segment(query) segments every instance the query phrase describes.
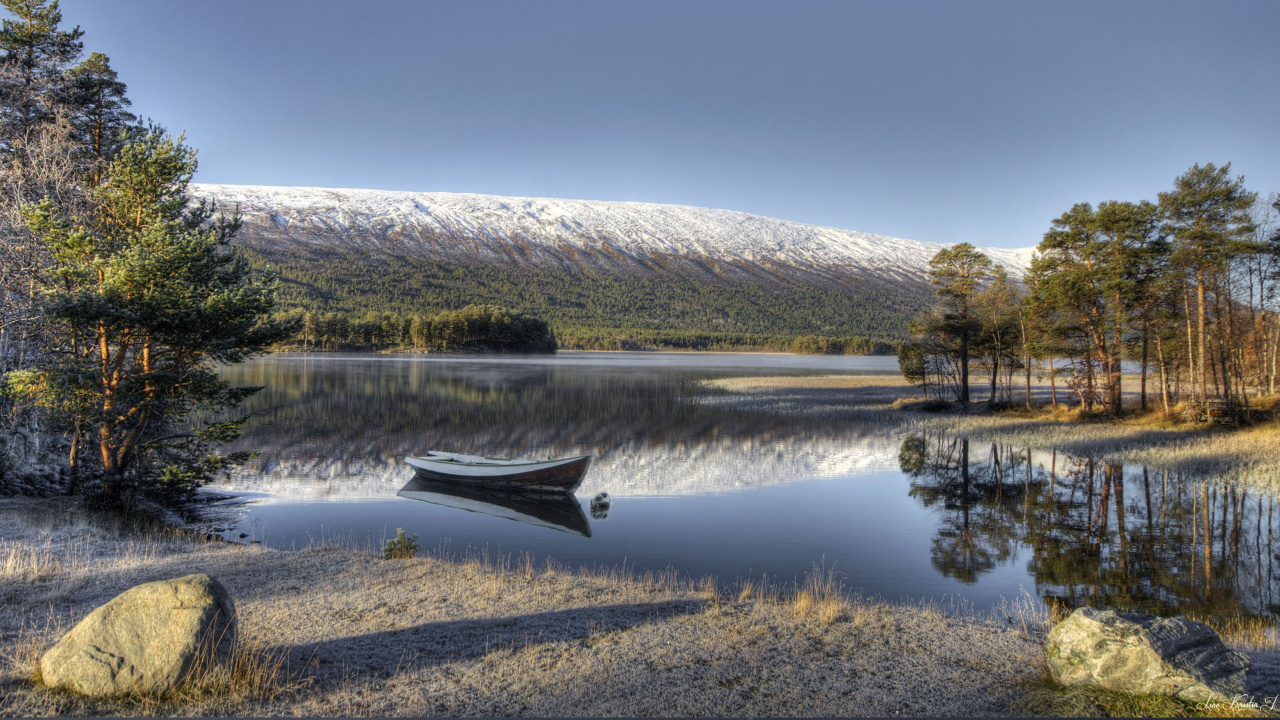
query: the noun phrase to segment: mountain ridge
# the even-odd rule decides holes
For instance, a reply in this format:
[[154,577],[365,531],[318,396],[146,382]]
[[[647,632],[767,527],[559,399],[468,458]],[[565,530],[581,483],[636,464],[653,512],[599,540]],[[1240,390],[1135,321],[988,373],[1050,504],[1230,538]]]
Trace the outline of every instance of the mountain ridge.
[[[471,302],[502,304],[548,319],[557,328],[638,328],[692,332],[903,337],[907,318],[929,303],[928,260],[946,245],[780,220],[738,211],[632,202],[510,197],[478,194],[201,184],[188,188],[194,200],[215,200],[223,211],[238,207],[244,226],[235,241],[280,272],[286,304],[313,310],[352,312],[374,309],[407,313],[456,307]],[[1018,277],[1032,250],[982,249]]]
[[[627,201],[601,201],[457,193],[211,184],[190,184],[192,197],[237,205],[251,233],[257,237],[311,242],[339,231],[371,250],[369,241],[379,239],[389,248],[413,249],[410,238],[429,245],[434,235],[473,241],[459,244],[474,259],[509,259],[535,251],[530,245],[560,244],[579,251],[626,254],[638,260],[640,255],[708,255],[731,261],[786,263],[800,267],[855,265],[887,271],[918,274],[937,251],[948,245],[782,220],[740,211]],[[1033,249],[980,248],[994,260],[1020,275]]]

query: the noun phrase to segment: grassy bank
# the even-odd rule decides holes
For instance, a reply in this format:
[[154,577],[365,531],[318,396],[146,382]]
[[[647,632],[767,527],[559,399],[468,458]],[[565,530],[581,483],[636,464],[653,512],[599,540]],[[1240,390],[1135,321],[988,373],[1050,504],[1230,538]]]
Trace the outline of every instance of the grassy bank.
[[[1099,416],[1088,417],[1065,407],[1056,411],[1048,405],[1048,385],[1032,385],[1033,396],[1043,405],[1031,411],[1016,407],[992,411],[982,402],[974,402],[968,410],[920,411],[918,389],[894,374],[731,378],[706,381],[702,385],[712,391],[702,402],[743,409],[801,415],[834,421],[866,422],[913,431],[931,431],[967,436],[973,442],[991,442],[1093,458],[1099,461],[1137,464],[1229,480],[1270,491],[1280,490],[1280,425],[1274,422],[1234,427],[1176,421],[1156,411],[1115,419]],[[1127,399],[1136,406],[1136,393]]]
[[1140,418],[1131,421],[1083,420],[1057,417],[1050,413],[1026,414],[1018,411],[985,415],[939,415],[914,418],[908,427],[968,436],[972,441],[991,442],[1063,452],[1106,462],[1130,463],[1234,481],[1273,492],[1280,488],[1280,427],[1273,423],[1249,427],[1230,428],[1199,424],[1174,424]]
[[[834,574],[819,571],[798,583],[753,582],[727,588],[707,579],[564,567],[514,558],[429,556],[383,561],[376,549],[322,545],[291,552],[213,542],[182,533],[125,536],[78,517],[71,501],[0,500],[0,584],[4,589],[0,621],[0,715],[531,715],[535,716],[750,715],[822,716],[1010,713],[1037,678],[1036,618],[997,622],[934,606],[896,606],[847,594]],[[38,656],[89,611],[136,583],[206,571],[221,581],[235,596],[243,642],[239,668],[163,697],[94,701],[44,689],[31,678]]]

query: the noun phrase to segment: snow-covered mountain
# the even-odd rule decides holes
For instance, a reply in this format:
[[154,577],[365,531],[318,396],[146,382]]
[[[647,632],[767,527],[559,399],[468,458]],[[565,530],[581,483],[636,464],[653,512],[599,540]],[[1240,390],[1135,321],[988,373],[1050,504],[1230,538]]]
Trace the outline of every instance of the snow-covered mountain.
[[[823,278],[843,283],[856,276],[913,284],[924,280],[928,262],[944,245],[779,220],[735,211],[659,204],[346,189],[192,184],[189,191],[194,198],[216,200],[222,209],[239,208],[245,222],[241,240],[255,248],[279,251],[357,252],[386,258],[407,257],[438,261],[560,268],[588,272],[659,273],[784,280]],[[1030,260],[1031,249],[987,249],[983,251],[1018,276]]]

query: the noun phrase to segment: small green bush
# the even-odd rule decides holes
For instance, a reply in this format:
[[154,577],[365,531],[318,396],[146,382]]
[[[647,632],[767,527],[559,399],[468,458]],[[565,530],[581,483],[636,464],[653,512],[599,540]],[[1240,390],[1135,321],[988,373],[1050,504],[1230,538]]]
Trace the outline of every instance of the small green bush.
[[398,527],[396,537],[388,541],[383,549],[383,555],[384,559],[406,559],[416,557],[417,551],[417,542],[418,535],[416,534],[411,538],[407,537],[402,529]]

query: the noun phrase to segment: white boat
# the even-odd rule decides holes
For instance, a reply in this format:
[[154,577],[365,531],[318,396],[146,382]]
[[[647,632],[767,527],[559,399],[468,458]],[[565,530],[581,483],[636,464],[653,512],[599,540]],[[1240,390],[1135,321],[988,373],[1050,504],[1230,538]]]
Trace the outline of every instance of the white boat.
[[590,455],[537,461],[516,460],[433,451],[424,456],[409,456],[404,459],[419,475],[434,480],[498,489],[566,492],[571,493],[578,488],[590,464]]

